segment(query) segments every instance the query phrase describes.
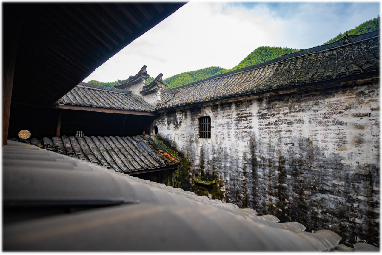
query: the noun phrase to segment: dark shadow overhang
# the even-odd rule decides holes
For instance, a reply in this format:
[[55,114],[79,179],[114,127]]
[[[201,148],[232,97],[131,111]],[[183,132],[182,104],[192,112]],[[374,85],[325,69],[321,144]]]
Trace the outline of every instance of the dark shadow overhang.
[[[20,35],[17,51],[12,98],[13,103],[45,106],[52,104],[78,84],[104,62],[134,40],[150,29],[181,7],[185,3],[96,3],[88,4],[80,3],[76,4],[66,3],[55,4],[35,3],[27,4],[3,3],[3,20],[3,27],[12,26],[12,22],[21,22]],[[8,50],[3,47],[3,52]]]
[[139,176],[141,174],[147,173],[151,173],[155,172],[162,171],[174,170],[178,168],[178,165],[174,165],[176,166],[171,166],[160,168],[155,169],[151,169],[141,170],[129,173],[129,175],[134,176]]

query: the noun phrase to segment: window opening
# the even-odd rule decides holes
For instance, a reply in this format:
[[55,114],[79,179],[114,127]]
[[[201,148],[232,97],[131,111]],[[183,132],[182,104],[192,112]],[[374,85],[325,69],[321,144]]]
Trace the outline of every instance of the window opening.
[[207,116],[199,118],[199,138],[211,138],[211,120],[209,116]]

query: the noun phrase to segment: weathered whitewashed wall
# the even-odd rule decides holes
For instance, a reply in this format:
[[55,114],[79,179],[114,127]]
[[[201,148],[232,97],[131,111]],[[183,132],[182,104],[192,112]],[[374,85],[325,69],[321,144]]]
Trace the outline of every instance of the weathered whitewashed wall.
[[140,94],[138,95],[142,96],[145,101],[153,105],[154,106],[156,106],[159,100],[160,100],[160,96],[161,92],[163,89],[164,88],[160,88],[159,90],[158,88],[158,91],[143,96]]
[[[191,162],[190,180],[203,172],[215,176],[226,201],[235,203],[240,206],[253,208],[260,214],[273,214],[284,222],[297,221],[305,225],[308,230],[330,229],[341,235],[346,244],[355,243],[356,238],[370,242],[379,243],[379,131],[379,83],[360,86],[329,88],[311,88],[245,97],[205,104],[198,107],[178,109],[164,112],[154,121],[153,126],[158,126],[158,134],[187,156]],[[212,124],[211,139],[199,139],[198,117],[210,116]]]
[[131,91],[132,93],[141,97],[147,102],[153,105],[154,106],[156,106],[158,102],[159,99],[160,101],[160,94],[163,89],[162,88],[158,90],[158,91],[154,93],[148,94],[144,96],[140,93],[142,89],[145,85],[145,81],[143,81],[141,82],[131,86],[126,89],[127,90]]
[[144,85],[145,87],[145,81],[141,81],[143,82],[140,82],[131,86],[130,86],[127,88],[125,89],[130,91],[134,94],[141,96],[140,92],[142,89]]

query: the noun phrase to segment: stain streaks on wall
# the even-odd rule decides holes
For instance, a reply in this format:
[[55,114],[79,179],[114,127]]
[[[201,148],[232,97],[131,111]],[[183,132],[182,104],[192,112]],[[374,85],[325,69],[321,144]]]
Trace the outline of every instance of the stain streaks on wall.
[[[260,214],[273,214],[283,222],[297,221],[306,226],[308,231],[323,229],[330,229],[341,235],[345,244],[354,243],[358,240],[366,240],[370,243],[379,243],[379,114],[379,84],[361,81],[359,86],[311,86],[303,90],[289,90],[206,103],[197,107],[179,108],[174,112],[165,112],[154,121],[160,135],[170,141],[177,150],[182,152],[190,162],[190,178],[197,178],[201,176],[213,176],[223,200],[234,203],[241,207],[253,208]],[[211,139],[199,139],[198,117],[211,116]]]

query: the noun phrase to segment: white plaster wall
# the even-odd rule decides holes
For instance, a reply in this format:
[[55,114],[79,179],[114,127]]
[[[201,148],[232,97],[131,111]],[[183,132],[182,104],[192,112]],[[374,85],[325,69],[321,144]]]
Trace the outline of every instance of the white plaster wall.
[[[314,98],[316,91],[309,95],[302,95],[295,103],[291,97],[285,101],[269,102],[267,98],[275,99],[272,94],[264,95],[259,102],[257,97],[250,97],[233,101],[222,101],[215,104],[206,104],[201,107],[201,111],[193,113],[188,109],[176,109],[175,118],[168,118],[166,114],[156,120],[155,124],[158,128],[160,135],[174,141],[178,149],[184,153],[195,154],[190,160],[198,160],[200,148],[204,146],[208,148],[211,145],[237,152],[237,157],[243,157],[243,153],[249,150],[251,137],[266,143],[277,144],[278,148],[282,153],[286,153],[292,147],[296,147],[291,143],[302,137],[309,138],[312,144],[318,147],[327,157],[332,153],[337,153],[341,158],[342,163],[352,166],[367,164],[379,164],[379,85],[373,86],[363,86],[344,91],[338,91],[336,95],[332,95],[325,98],[320,95]],[[198,118],[204,116],[211,116],[211,139],[200,139],[198,133]],[[302,97],[311,97],[306,100]]]
[[132,92],[134,94],[141,96],[140,91],[141,91],[143,86],[145,85],[145,81],[141,81],[143,82],[138,83],[127,88],[126,90],[128,90]]
[[[223,192],[226,200],[245,207],[251,207],[263,214],[271,213],[286,221],[299,221],[309,228],[322,227],[339,232],[342,222],[347,220],[347,230],[351,227],[358,229],[358,235],[365,236],[372,225],[378,220],[379,202],[379,84],[346,88],[321,89],[305,91],[298,90],[264,94],[260,97],[255,96],[204,104],[199,108],[178,109],[174,112],[167,112],[158,117],[153,124],[158,127],[159,135],[169,141],[191,160],[193,174],[203,171],[215,174],[219,179],[220,188]],[[198,139],[198,117],[211,116],[211,139]],[[354,230],[351,235],[346,231],[345,238],[354,238]],[[377,206],[370,206],[370,202],[377,203]],[[337,215],[345,214],[343,219]],[[333,223],[329,225],[324,219]]]
[[161,87],[157,92],[153,93],[143,96],[142,96],[146,102],[147,102],[155,106],[157,105],[158,101],[160,101],[160,94],[163,89]]

